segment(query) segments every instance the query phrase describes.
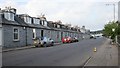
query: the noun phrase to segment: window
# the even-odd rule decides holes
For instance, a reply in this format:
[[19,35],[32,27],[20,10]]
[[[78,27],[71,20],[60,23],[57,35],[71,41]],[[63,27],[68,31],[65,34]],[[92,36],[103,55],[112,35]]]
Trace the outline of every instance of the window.
[[60,28],[60,25],[57,25],[57,28]]
[[45,20],[44,25],[45,26],[47,26],[47,22]]
[[27,23],[31,24],[32,19],[29,17],[24,17],[24,21]]
[[44,25],[44,19],[42,22],[42,25]]
[[10,13],[10,20],[13,21],[14,21],[14,14],[12,13]]
[[4,16],[7,20],[14,21],[14,14],[12,13],[6,12],[5,11]]
[[35,18],[33,20],[34,24],[39,24],[40,22],[40,20]]
[[13,28],[13,36],[14,34],[13,39],[14,41],[18,41],[19,39],[19,29],[17,28]]
[[42,26],[42,21],[40,19],[40,23]]
[[37,38],[36,37],[36,32],[34,28],[33,30],[33,39]]
[[57,24],[54,24],[54,28],[56,25]]

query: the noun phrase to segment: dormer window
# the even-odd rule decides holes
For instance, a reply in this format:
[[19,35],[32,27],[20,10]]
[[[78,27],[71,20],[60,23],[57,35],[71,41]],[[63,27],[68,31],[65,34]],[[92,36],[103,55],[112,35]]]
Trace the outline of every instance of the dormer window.
[[60,28],[60,25],[57,25],[57,28]]
[[47,21],[44,21],[44,26],[47,26]]
[[47,26],[47,21],[43,20],[40,21],[40,22],[43,26]]
[[57,24],[54,24],[54,28],[56,25]]
[[40,24],[40,20],[36,18],[33,18],[33,23],[36,24]]
[[12,21],[14,21],[14,14],[9,12],[5,12],[4,15],[5,19]]
[[42,25],[44,25],[44,20],[41,20],[40,23]]
[[28,17],[24,17],[24,21],[27,23],[31,24],[32,19],[31,18],[27,16]]

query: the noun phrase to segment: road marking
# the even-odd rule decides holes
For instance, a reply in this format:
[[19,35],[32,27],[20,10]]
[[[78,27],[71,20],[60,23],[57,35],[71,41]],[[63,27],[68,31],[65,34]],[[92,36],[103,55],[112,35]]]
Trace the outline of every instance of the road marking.
[[84,63],[82,68],[86,68],[85,67],[91,59],[93,57],[89,57],[85,62],[86,63]]

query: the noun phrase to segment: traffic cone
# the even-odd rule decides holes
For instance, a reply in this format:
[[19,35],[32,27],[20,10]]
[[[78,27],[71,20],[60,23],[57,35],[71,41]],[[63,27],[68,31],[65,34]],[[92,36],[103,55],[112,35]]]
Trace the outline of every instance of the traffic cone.
[[95,46],[94,48],[94,52],[98,51],[97,50]]

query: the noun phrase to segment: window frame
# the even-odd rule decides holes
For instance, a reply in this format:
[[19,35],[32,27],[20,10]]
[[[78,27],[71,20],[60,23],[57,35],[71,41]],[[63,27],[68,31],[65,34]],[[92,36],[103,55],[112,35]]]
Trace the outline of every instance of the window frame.
[[37,32],[36,34],[36,29],[34,27],[32,30],[32,34],[33,34],[32,38],[35,39],[37,35],[36,36]]
[[35,24],[39,24],[40,22],[40,20],[36,18],[33,18],[33,23]]
[[[19,32],[19,28],[17,27],[13,27],[13,41],[19,41],[20,39],[20,38],[19,35],[20,37]],[[17,38],[16,40],[14,36],[15,34],[16,33],[18,34]],[[15,32],[14,31],[15,28],[16,30],[17,28],[18,32]]]
[[15,21],[14,18],[15,14],[14,16],[14,13],[8,12],[4,12],[4,18],[10,21]]
[[32,24],[32,18],[28,16],[25,16],[24,19],[25,22],[29,24]]

